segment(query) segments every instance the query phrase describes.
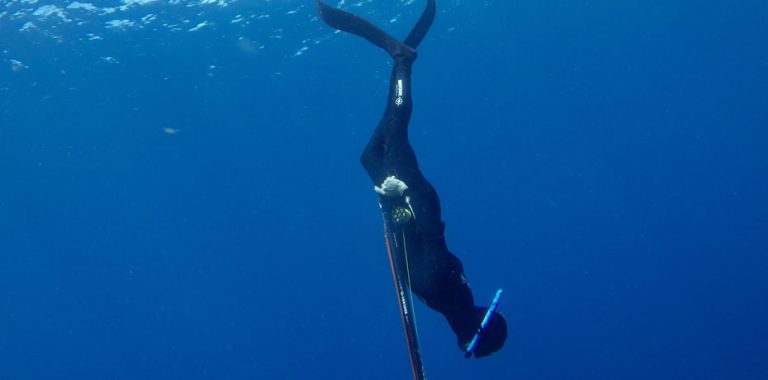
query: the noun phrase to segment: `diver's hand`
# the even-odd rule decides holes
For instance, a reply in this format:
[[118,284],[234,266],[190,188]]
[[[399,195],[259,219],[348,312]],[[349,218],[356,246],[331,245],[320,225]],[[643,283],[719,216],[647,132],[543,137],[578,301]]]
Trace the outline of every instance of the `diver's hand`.
[[394,176],[388,176],[380,186],[375,186],[374,188],[377,193],[383,196],[391,197],[402,196],[404,192],[408,187],[404,182],[398,179]]

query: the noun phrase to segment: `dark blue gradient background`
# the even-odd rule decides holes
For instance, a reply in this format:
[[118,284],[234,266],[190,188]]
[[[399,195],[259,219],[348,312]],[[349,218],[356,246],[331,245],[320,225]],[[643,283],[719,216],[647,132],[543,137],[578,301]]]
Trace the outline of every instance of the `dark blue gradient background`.
[[[305,23],[278,12],[270,22],[281,27],[284,38],[255,53],[238,43],[239,34],[223,20],[218,27],[188,34],[146,29],[115,33],[100,43],[20,37],[17,25],[0,25],[0,350],[0,379],[407,379],[409,371],[375,195],[357,159],[384,106],[389,68],[385,54],[361,40],[333,32],[315,19],[312,1],[285,1]],[[427,372],[432,379],[768,379],[768,31],[768,5],[763,1],[493,1],[438,2],[441,11],[414,68],[415,109],[410,132],[424,171],[441,194],[449,247],[462,259],[478,302],[487,303],[498,286],[506,290],[501,306],[510,324],[509,340],[501,352],[485,360],[464,360],[444,319],[420,305],[417,310]],[[422,0],[406,6],[376,1],[369,17],[380,23],[403,11],[403,20],[386,27],[402,37],[422,8]],[[303,39],[321,40],[300,56],[292,55]],[[23,60],[27,69],[12,71],[9,59]]]

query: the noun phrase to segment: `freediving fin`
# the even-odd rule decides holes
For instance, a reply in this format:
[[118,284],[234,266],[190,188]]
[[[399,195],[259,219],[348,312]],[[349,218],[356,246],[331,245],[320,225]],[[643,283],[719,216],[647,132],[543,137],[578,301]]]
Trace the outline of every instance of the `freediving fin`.
[[436,10],[435,0],[427,0],[427,4],[419,19],[407,37],[404,43],[399,41],[385,32],[381,29],[364,18],[331,6],[320,0],[316,0],[319,16],[327,24],[332,27],[364,38],[379,47],[384,49],[393,58],[402,57],[412,62],[416,55],[415,50],[426,35],[434,21]]

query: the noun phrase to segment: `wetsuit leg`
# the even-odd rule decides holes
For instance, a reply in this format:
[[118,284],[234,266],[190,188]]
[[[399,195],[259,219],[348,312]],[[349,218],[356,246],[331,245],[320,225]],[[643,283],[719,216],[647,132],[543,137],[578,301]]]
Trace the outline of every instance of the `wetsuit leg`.
[[388,176],[394,175],[403,180],[411,187],[414,179],[421,177],[416,157],[409,140],[408,133],[408,126],[412,111],[411,80],[411,63],[396,61],[391,74],[386,109],[380,121],[361,156],[361,162],[373,182],[378,185]]

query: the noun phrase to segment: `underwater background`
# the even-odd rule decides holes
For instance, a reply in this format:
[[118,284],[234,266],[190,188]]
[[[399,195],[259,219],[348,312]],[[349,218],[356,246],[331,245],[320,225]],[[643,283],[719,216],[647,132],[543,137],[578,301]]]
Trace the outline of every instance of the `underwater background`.
[[[102,1],[0,0],[0,379],[408,379],[410,370],[386,253],[376,196],[358,158],[384,108],[390,67],[385,53],[359,38],[335,32],[319,21],[310,0],[142,0]],[[448,247],[461,258],[478,304],[487,304],[498,287],[505,289],[500,308],[509,321],[509,336],[503,351],[481,360],[465,360],[444,318],[418,303],[417,314],[426,372],[431,379],[768,379],[768,31],[767,1],[562,1],[438,0],[438,16],[414,67],[415,106],[410,132],[422,169],[441,194]],[[366,17],[402,39],[424,7],[423,0],[332,2]]]

